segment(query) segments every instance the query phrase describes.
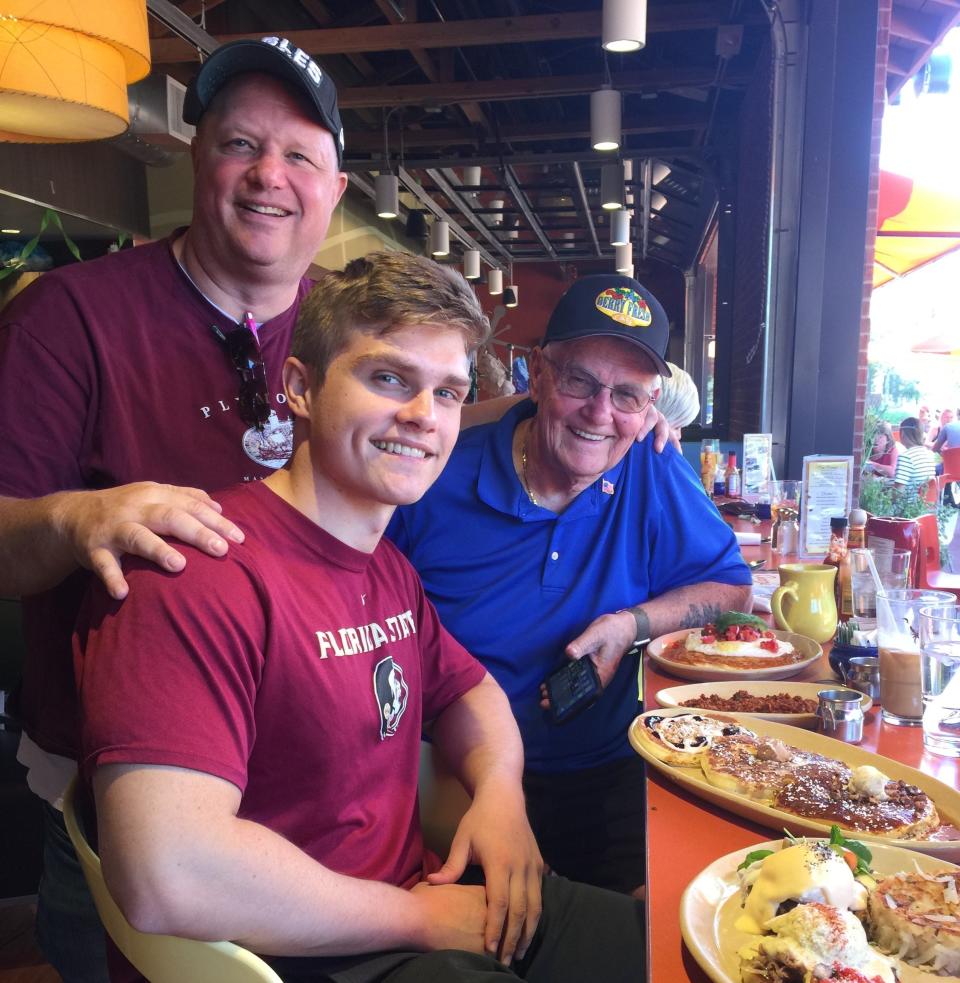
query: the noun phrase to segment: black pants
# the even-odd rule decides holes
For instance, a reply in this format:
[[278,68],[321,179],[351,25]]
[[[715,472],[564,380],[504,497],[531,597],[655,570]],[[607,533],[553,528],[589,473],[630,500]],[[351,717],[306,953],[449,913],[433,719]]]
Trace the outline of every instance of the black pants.
[[645,772],[643,760],[635,754],[622,759],[590,769],[564,773],[525,773],[524,784],[528,817],[544,859],[551,869],[570,879],[630,894],[645,882]]
[[631,897],[550,876],[543,881],[543,913],[534,939],[525,957],[506,968],[490,956],[452,950],[428,953],[394,952],[339,959],[273,958],[268,960],[287,983],[488,983],[520,979],[535,983],[635,983],[645,977],[644,907]]

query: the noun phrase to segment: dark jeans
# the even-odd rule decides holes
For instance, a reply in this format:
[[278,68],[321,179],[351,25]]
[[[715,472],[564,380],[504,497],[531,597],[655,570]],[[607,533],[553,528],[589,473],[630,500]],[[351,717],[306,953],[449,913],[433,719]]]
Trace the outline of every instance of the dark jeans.
[[340,959],[272,958],[268,960],[287,983],[488,983],[520,979],[535,983],[634,983],[645,978],[644,906],[628,896],[550,876],[543,881],[543,912],[535,938],[525,958],[506,968],[490,956],[452,950],[427,953],[395,952]]
[[524,784],[528,816],[544,859],[551,869],[567,878],[625,893],[631,893],[646,882],[645,817],[645,772],[643,760],[635,754],[594,768],[564,773],[525,773]]
[[65,983],[109,983],[106,959],[105,933],[77,857],[64,825],[62,813],[44,802],[44,821],[43,872],[39,886],[36,930],[38,943],[45,958],[60,973]]

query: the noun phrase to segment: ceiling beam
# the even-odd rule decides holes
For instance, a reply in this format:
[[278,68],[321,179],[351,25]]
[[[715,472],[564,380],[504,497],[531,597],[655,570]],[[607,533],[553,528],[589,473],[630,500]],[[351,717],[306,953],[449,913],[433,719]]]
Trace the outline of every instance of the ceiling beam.
[[[456,20],[441,22],[413,22],[388,25],[285,31],[284,35],[294,44],[314,55],[336,55],[379,51],[461,47],[569,40],[598,37],[601,33],[601,9],[567,13]],[[648,33],[713,29],[726,21],[723,3],[704,3],[676,2],[650,10],[647,27]],[[151,46],[154,63],[169,63],[192,58],[189,46],[176,39],[155,39]],[[261,37],[263,32],[221,35],[220,42]],[[766,24],[766,18],[759,12],[743,16],[741,22]]]
[[473,226],[479,235],[483,238],[509,261],[510,253],[474,211],[458,189],[453,184],[451,179],[453,175],[452,169],[442,170],[435,168],[430,168],[425,171],[437,188],[448,200]]
[[[589,120],[576,120],[568,122],[561,121],[501,127],[500,136],[504,144],[534,143],[542,141],[588,139],[590,132]],[[404,129],[405,153],[417,148],[474,147],[493,145],[492,137],[481,128],[435,128],[419,130]],[[638,125],[623,125],[620,132],[624,136],[658,133],[696,131],[706,125],[706,117],[702,112],[680,115],[670,114],[656,120],[646,119]],[[347,130],[347,149],[352,153],[372,153],[383,150],[383,136],[373,131],[358,133]],[[627,149],[628,155],[635,152]]]
[[[604,85],[605,79],[601,73],[587,75],[516,78],[382,86],[355,86],[342,89],[337,95],[340,109],[352,109],[400,105],[432,107],[456,104],[465,101],[499,101],[525,99],[532,100],[574,95],[586,95]],[[712,86],[715,80],[716,65],[646,69],[612,74],[612,87],[626,94],[656,90],[663,91]],[[734,70],[726,73],[724,85],[730,88],[746,84],[751,77],[751,72]]]
[[594,250],[597,257],[601,256],[601,251],[581,172],[579,163],[574,161],[571,165],[572,173],[576,189],[576,204],[592,240]]
[[522,213],[532,231],[551,260],[557,260],[557,255],[555,249],[547,236],[544,232],[536,215],[531,207],[526,195],[520,186],[512,167],[508,164],[503,171],[505,187]]

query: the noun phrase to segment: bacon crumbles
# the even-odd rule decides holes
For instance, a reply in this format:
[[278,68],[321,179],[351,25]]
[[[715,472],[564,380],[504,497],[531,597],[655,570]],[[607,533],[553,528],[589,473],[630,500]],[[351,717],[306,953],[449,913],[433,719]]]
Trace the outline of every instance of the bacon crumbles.
[[816,700],[786,693],[779,693],[760,696],[751,694],[745,689],[740,689],[728,697],[704,694],[682,702],[680,706],[707,710],[750,713],[791,714],[806,714],[815,713],[817,706]]

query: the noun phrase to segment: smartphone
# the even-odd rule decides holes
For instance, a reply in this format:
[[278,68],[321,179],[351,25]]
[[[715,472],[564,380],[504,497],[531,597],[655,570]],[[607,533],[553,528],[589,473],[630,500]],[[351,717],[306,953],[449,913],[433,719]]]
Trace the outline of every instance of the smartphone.
[[568,660],[559,668],[550,674],[544,681],[550,702],[549,711],[552,721],[556,724],[565,723],[595,702],[600,697],[601,689],[598,671],[588,655],[578,660]]

